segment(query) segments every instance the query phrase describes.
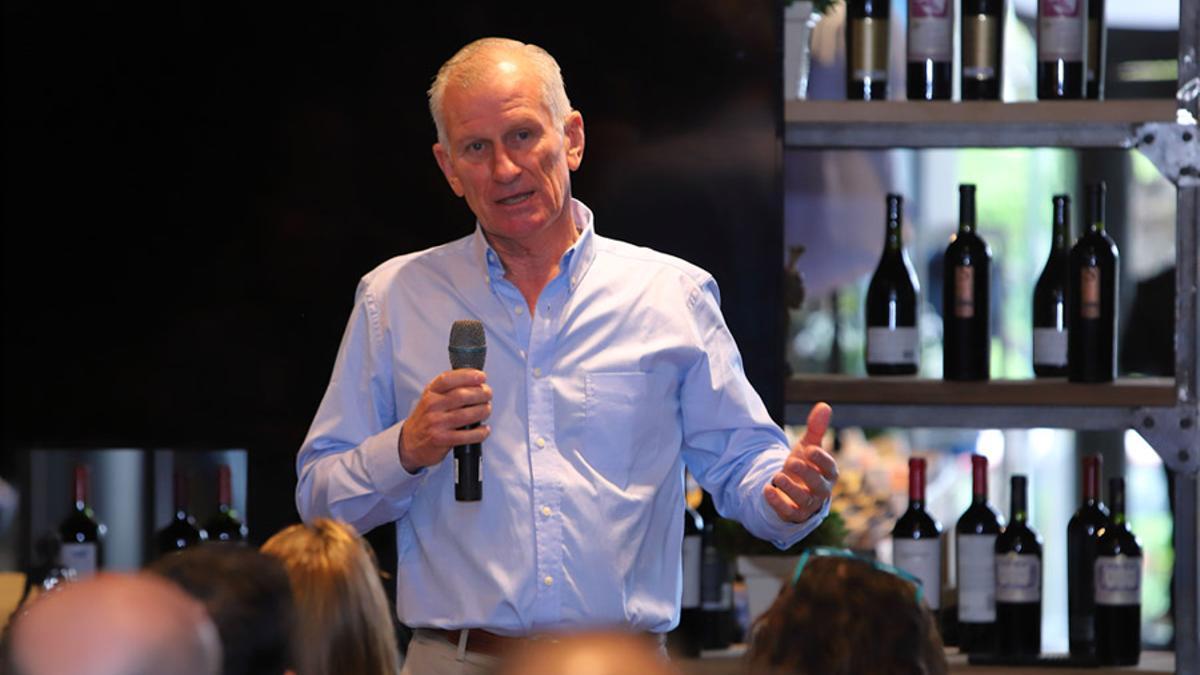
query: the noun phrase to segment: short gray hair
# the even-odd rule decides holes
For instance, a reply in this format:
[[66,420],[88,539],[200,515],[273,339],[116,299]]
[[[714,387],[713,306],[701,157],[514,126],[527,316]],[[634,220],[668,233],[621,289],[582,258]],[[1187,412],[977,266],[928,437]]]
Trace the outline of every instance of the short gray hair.
[[461,87],[469,87],[485,75],[484,68],[494,62],[499,55],[510,54],[521,55],[532,67],[533,73],[541,83],[543,100],[553,120],[561,124],[572,110],[566,91],[559,65],[551,55],[540,47],[506,38],[489,37],[475,40],[462,48],[439,68],[432,85],[428,91],[430,110],[437,132],[439,142],[446,146],[447,140],[443,115],[443,99],[447,87],[451,84]]

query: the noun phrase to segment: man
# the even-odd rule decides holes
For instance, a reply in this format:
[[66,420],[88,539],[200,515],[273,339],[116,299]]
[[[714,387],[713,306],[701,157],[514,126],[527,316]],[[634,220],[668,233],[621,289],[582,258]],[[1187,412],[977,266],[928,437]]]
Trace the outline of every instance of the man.
[[88,580],[65,585],[41,597],[14,623],[11,648],[12,670],[19,675],[58,675],[66,673],[86,673],[90,675],[216,675],[220,672],[221,650],[217,632],[203,607],[169,582],[152,575],[100,574]]
[[295,618],[292,589],[284,566],[276,559],[256,550],[226,543],[210,543],[165,556],[151,565],[149,570],[175,583],[191,596],[203,604],[216,625],[224,649],[222,675],[282,675],[293,672],[290,633]]
[[[826,511],[837,465],[817,445],[831,413],[823,403],[812,411],[807,439],[792,451],[744,376],[735,344],[719,312],[717,285],[708,273],[679,259],[599,236],[590,209],[571,197],[570,174],[582,164],[585,130],[580,112],[571,109],[556,62],[539,48],[509,40],[487,39],[469,44],[442,66],[430,91],[430,107],[439,135],[433,153],[454,194],[464,198],[479,222],[475,234],[442,246],[392,259],[363,277],[327,392],[298,457],[297,506],[305,520],[327,515],[350,522],[361,531],[395,521],[398,548],[397,609],[401,621],[417,628],[405,669],[421,673],[421,662],[493,665],[492,657],[512,647],[516,637],[601,625],[663,634],[677,622],[680,601],[684,463],[713,496],[719,509],[779,546],[791,545],[817,526]],[[487,333],[487,370],[446,370],[448,329],[458,319],[480,319]],[[452,446],[483,442],[483,501],[455,502]]]

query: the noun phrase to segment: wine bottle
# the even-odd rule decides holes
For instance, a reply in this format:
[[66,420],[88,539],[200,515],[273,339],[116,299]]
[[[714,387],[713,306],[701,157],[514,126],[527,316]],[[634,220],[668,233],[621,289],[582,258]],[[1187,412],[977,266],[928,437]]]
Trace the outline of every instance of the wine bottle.
[[173,476],[173,513],[172,520],[156,533],[156,541],[158,552],[160,556],[195,545],[207,539],[207,533],[196,527],[194,518],[188,511],[188,494],[186,478],[182,472],[176,471]]
[[1021,475],[1013,475],[1011,479],[1011,503],[1009,524],[997,538],[995,544],[996,566],[996,629],[999,654],[1036,655],[1040,654],[1041,632],[1042,540],[1028,522],[1027,493],[1027,478]]
[[966,100],[997,100],[1001,99],[1003,64],[1002,52],[1003,46],[1005,10],[1004,0],[963,0],[961,22],[961,99]]
[[936,617],[939,613],[942,587],[941,580],[941,542],[942,526],[925,510],[926,461],[922,458],[910,458],[909,463],[909,504],[907,510],[896,522],[892,531],[893,557],[895,566],[912,574],[921,580],[924,598]]
[[919,283],[901,239],[902,196],[890,193],[886,199],[885,245],[880,260],[869,285],[866,301],[867,344],[866,353],[866,370],[870,375],[915,374],[918,369],[919,341],[917,322],[919,299]]
[[1107,33],[1105,10],[1105,0],[1088,0],[1087,44],[1088,48],[1086,63],[1086,98],[1091,99],[1104,99],[1104,94],[1106,69]]
[[1069,379],[1073,382],[1111,382],[1116,376],[1116,343],[1119,272],[1118,267],[1119,253],[1116,245],[1105,231],[1105,182],[1100,182],[1087,186],[1087,229],[1071,249],[1068,279],[1068,355]]
[[59,532],[62,543],[60,551],[60,565],[74,569],[76,579],[84,579],[93,575],[103,566],[102,541],[103,526],[98,522],[89,503],[89,469],[83,465],[75,465],[73,477],[73,507],[71,513],[60,523]]
[[704,649],[711,650],[726,649],[731,643],[732,624],[734,620],[733,589],[733,568],[718,549],[716,539],[716,526],[719,516],[711,495],[705,491],[699,510],[703,520],[701,570],[701,644]]
[[248,528],[240,519],[237,512],[232,505],[231,472],[228,465],[221,465],[218,470],[218,510],[206,523],[204,528],[210,540],[220,542],[233,542],[238,543],[245,542],[248,536]]
[[912,100],[950,100],[952,91],[953,29],[953,11],[954,3],[950,0],[908,0],[907,61],[907,99]]
[[679,626],[671,633],[671,638],[674,643],[673,650],[684,656],[693,658],[699,656],[701,645],[701,635],[703,627],[703,618],[701,614],[701,592],[702,586],[701,573],[703,550],[703,537],[704,521],[700,514],[684,501],[684,534],[682,544],[682,576],[683,586],[681,598],[681,610]]
[[994,651],[996,611],[995,600],[996,581],[995,566],[995,544],[1004,520],[988,503],[987,458],[978,454],[972,457],[973,493],[972,503],[958,520],[956,527],[956,551],[958,590],[958,633],[960,649],[965,652],[978,652],[985,653]]
[[890,14],[889,0],[847,0],[846,52],[847,56],[847,98],[853,100],[886,100],[888,95],[889,18]]
[[1125,514],[1125,487],[1123,478],[1111,478],[1109,498],[1112,512],[1110,522],[1105,526],[1097,543],[1097,555],[1094,568],[1096,649],[1099,662],[1103,665],[1137,665],[1140,656],[1141,644],[1141,594],[1142,548],[1128,526]]
[[985,241],[976,233],[975,185],[964,184],[959,186],[960,198],[960,224],[957,234],[945,251],[943,278],[943,369],[945,379],[962,381],[985,380],[989,379],[990,357],[990,318],[989,283],[991,252]]
[[1069,650],[1072,657],[1083,660],[1095,659],[1096,646],[1094,588],[1093,574],[1097,552],[1099,533],[1107,524],[1109,518],[1108,511],[1100,498],[1101,455],[1095,454],[1083,458],[1082,486],[1082,504],[1069,521],[1067,528],[1067,559],[1069,626]]
[[1033,298],[1033,370],[1036,375],[1042,377],[1061,377],[1067,375],[1067,356],[1066,293],[1069,256],[1070,226],[1069,222],[1070,200],[1067,195],[1055,195],[1053,199],[1052,218],[1053,230],[1050,254],[1035,287]]
[[1085,0],[1038,0],[1037,33],[1038,62],[1037,67],[1037,95],[1039,100],[1068,99],[1082,99],[1085,92],[1084,58],[1087,46],[1085,35],[1087,24],[1087,17],[1084,10]]

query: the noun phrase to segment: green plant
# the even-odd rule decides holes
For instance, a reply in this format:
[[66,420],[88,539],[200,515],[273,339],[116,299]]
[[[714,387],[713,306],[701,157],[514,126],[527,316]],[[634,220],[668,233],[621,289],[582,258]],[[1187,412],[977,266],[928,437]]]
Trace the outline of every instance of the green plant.
[[809,535],[788,549],[780,550],[772,543],[758,538],[751,534],[738,522],[730,519],[719,519],[715,526],[716,545],[725,556],[731,559],[739,555],[797,555],[805,549],[813,546],[844,547],[847,534],[845,523],[839,513],[831,510],[823,522]]

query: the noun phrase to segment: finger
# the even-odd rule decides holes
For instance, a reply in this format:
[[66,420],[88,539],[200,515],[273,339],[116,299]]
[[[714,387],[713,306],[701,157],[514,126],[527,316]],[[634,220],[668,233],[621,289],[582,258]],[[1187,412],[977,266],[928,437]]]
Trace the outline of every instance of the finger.
[[764,487],[764,498],[767,503],[777,514],[781,519],[787,522],[802,522],[807,519],[805,515],[790,497],[773,485],[769,484]]
[[832,410],[830,406],[822,401],[813,406],[809,414],[805,433],[800,442],[801,445],[821,445],[832,415]]
[[432,402],[435,409],[448,410],[489,403],[492,397],[492,389],[485,384],[478,386],[468,386],[458,387],[440,395]]
[[772,482],[789,494],[797,504],[803,505],[807,495],[811,495],[815,498],[822,501],[830,496],[832,492],[832,482],[825,478],[815,466],[801,462],[793,462],[789,460],[782,471],[776,474]]
[[436,393],[443,394],[459,387],[466,387],[479,386],[486,382],[486,373],[481,370],[463,368],[444,371],[434,378],[427,386],[427,390]]
[[804,455],[804,459],[818,470],[824,478],[835,483],[839,475],[837,463],[833,456],[821,449],[817,448],[812,448]]
[[457,429],[481,422],[489,417],[491,413],[491,404],[486,402],[481,404],[454,409],[442,413],[438,421],[441,426],[452,429]]
[[447,448],[452,448],[458,446],[481,443],[490,435],[490,428],[485,425],[481,425],[471,429],[461,429],[447,430],[435,435],[435,441],[438,447]]

